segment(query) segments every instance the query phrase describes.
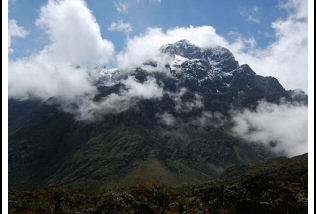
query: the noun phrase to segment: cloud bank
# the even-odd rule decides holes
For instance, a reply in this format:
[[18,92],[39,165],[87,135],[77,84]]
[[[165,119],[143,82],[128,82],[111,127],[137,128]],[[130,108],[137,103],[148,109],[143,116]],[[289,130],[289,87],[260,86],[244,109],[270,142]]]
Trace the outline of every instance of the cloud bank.
[[89,65],[104,64],[109,61],[114,53],[114,47],[111,41],[102,38],[101,35],[100,28],[95,18],[92,13],[87,7],[86,3],[81,0],[61,0],[59,1],[49,0],[47,5],[41,8],[40,12],[40,16],[36,21],[36,25],[45,30],[51,42],[49,45],[44,48],[40,54],[48,54],[52,61],[56,62],[60,62],[83,65]]
[[[114,52],[114,47],[111,42],[101,37],[100,28],[91,12],[84,1],[80,0],[49,0],[47,4],[41,8],[39,17],[36,21],[36,25],[45,31],[49,39],[50,43],[40,51],[28,57],[12,61],[9,61],[9,73],[8,77],[9,89],[9,98],[20,99],[26,99],[35,98],[45,101],[54,96],[54,102],[59,104],[62,110],[74,114],[77,120],[92,120],[100,118],[101,115],[123,111],[134,105],[136,101],[141,99],[158,98],[162,96],[163,90],[159,87],[154,79],[149,78],[141,84],[132,77],[125,78],[118,81],[126,88],[117,94],[113,93],[97,102],[93,99],[98,92],[94,82],[102,69],[99,65],[104,65],[112,59]],[[15,30],[18,29],[13,35],[18,36],[24,35],[23,28],[17,28],[16,22],[12,22]]]
[[249,142],[261,143],[266,146],[277,152],[282,152],[290,156],[298,155],[307,152],[308,138],[308,110],[307,106],[288,104],[284,104],[278,105],[265,102],[260,102],[255,112],[247,109],[241,112],[233,113],[233,121],[235,125],[232,130],[238,136]]
[[124,89],[122,89],[117,93],[113,93],[103,98],[98,102],[94,101],[92,96],[78,97],[75,103],[61,102],[60,104],[63,110],[74,115],[77,120],[92,121],[102,119],[105,114],[114,113],[118,113],[126,110],[130,108],[136,104],[139,100],[148,99],[160,99],[163,95],[163,90],[157,83],[155,79],[149,78],[145,81],[141,83],[131,76],[119,82],[124,85]]
[[[65,99],[71,99],[77,96],[94,93],[95,89],[91,84],[86,69],[96,65],[103,64],[109,61],[113,55],[114,51],[114,47],[111,42],[101,37],[100,28],[91,12],[87,7],[84,1],[80,0],[65,0],[59,1],[49,0],[46,6],[41,8],[39,17],[36,21],[36,25],[42,28],[46,33],[51,42],[40,51],[28,57],[9,62],[9,73],[8,77],[9,91],[9,97],[18,99],[32,97],[46,99],[53,96]],[[75,68],[78,64],[82,68]]]

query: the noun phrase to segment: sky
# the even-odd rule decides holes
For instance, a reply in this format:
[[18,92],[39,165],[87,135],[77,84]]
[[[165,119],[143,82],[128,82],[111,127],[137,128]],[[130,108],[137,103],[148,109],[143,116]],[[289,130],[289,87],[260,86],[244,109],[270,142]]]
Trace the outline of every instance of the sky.
[[[274,31],[270,24],[275,20],[285,18],[288,12],[280,7],[281,1],[243,0],[238,1],[224,0],[220,1],[212,0],[127,0],[115,0],[111,1],[107,0],[86,0],[87,6],[92,12],[100,26],[102,35],[113,42],[117,51],[123,50],[126,39],[127,33],[132,37],[139,34],[145,32],[147,27],[158,27],[165,30],[176,27],[181,27],[210,25],[216,28],[217,33],[232,41],[234,37],[233,32],[238,33],[246,38],[255,37],[258,47],[265,47],[273,42],[275,39]],[[16,51],[9,57],[14,58],[26,56],[35,51],[40,49],[49,42],[41,30],[34,24],[39,15],[40,8],[46,4],[47,0],[9,0],[9,19],[15,19],[19,25],[24,27],[30,34],[22,40],[16,39],[12,45]],[[114,30],[110,28],[111,24],[122,22],[130,25],[129,32],[123,32],[126,28],[121,31]]]
[[[203,48],[215,45],[223,46],[231,50],[240,64],[249,64],[257,74],[276,77],[286,89],[303,89],[307,94],[307,51],[308,47],[307,28],[307,0],[277,0],[273,1],[251,0],[223,0],[219,1],[211,0],[115,0],[111,1],[97,0],[9,0],[9,60],[11,65],[22,60],[33,63],[35,56],[42,57],[43,52],[50,52],[49,56],[45,56],[46,60],[51,61],[61,58],[71,63],[84,64],[91,66],[96,64],[125,69],[134,66],[147,58],[157,54],[157,50],[161,45],[183,39],[187,39],[191,42]],[[91,31],[85,31],[92,26]],[[11,70],[9,65],[9,75]]]
[[[127,89],[119,94],[111,94],[99,103],[94,101],[97,90],[92,79],[99,77],[92,69],[100,65],[129,72],[147,60],[155,59],[158,63],[158,67],[171,59],[159,51],[161,46],[184,39],[201,48],[210,48],[218,45],[229,49],[241,64],[248,64],[259,75],[276,77],[286,90],[301,89],[307,93],[308,71],[308,0],[233,0],[115,0],[111,1],[99,0],[9,0],[9,34],[8,92],[9,98],[20,99],[38,98],[44,101],[55,96],[63,110],[73,114],[81,120],[93,118],[96,112],[104,113],[122,111],[132,105],[135,97],[140,99],[161,98],[165,92],[153,78],[141,83],[131,76],[121,82]],[[236,125],[233,131],[240,136],[259,141],[264,144],[274,141],[282,142],[275,148],[278,152],[290,147],[294,149],[287,153],[293,155],[307,150],[307,107],[288,103],[278,105],[262,102],[254,112],[246,109],[242,112],[231,112]],[[160,117],[170,125],[174,122],[167,113]],[[254,127],[258,128],[256,132],[248,132]],[[276,121],[272,126],[270,121]],[[73,110],[74,102],[77,107]],[[284,130],[285,125],[288,129]]]

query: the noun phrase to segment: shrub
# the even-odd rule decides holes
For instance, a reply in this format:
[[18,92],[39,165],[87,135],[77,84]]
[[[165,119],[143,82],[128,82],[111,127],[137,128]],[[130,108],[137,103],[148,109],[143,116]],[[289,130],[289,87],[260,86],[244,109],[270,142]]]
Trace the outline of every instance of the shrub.
[[182,199],[180,199],[177,204],[178,212],[180,214],[184,214],[186,210],[185,201]]
[[170,196],[167,192],[164,187],[155,187],[154,192],[154,200],[158,207],[157,208],[156,213],[161,214],[161,213],[164,214],[166,209],[168,209],[171,201],[171,197]]

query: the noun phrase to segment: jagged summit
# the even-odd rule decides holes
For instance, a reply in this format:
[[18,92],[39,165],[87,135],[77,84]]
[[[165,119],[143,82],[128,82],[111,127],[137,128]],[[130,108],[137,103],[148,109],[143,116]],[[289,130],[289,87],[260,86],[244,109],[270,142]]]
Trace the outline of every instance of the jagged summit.
[[165,45],[161,47],[161,51],[164,53],[173,54],[177,55],[190,59],[197,58],[201,58],[201,49],[198,47],[192,44],[187,40],[181,40],[175,43]]
[[212,47],[206,48],[201,48],[191,43],[188,40],[184,39],[177,42],[165,45],[164,45],[160,48],[163,53],[173,54],[177,55],[191,59],[198,58],[205,58],[210,57],[219,59],[220,58],[233,57],[233,54],[227,49],[223,47],[217,45]]
[[180,67],[185,70],[192,69],[197,69],[201,68],[206,69],[210,71],[218,73],[221,72],[228,72],[238,67],[238,63],[235,59],[233,55],[229,50],[225,48],[220,46],[216,46],[208,48],[201,48],[191,43],[187,40],[181,40],[172,44],[168,44],[161,47],[161,52],[173,56],[175,60],[172,64],[173,68]]

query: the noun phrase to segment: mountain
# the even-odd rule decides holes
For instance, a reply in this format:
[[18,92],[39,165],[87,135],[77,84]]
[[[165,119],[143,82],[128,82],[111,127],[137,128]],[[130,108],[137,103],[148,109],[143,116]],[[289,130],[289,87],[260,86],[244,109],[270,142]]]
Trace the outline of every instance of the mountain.
[[[48,185],[98,187],[119,185],[126,186],[147,181],[175,186],[201,183],[217,177],[227,168],[235,164],[257,163],[278,155],[267,148],[257,144],[247,143],[232,133],[231,111],[246,108],[255,109],[261,99],[274,103],[286,102],[307,104],[307,96],[300,90],[286,91],[276,78],[259,76],[247,65],[239,65],[230,51],[218,46],[206,49],[202,49],[184,40],[162,46],[160,51],[170,59],[165,63],[151,60],[128,72],[124,71],[103,69],[97,70],[101,75],[95,82],[98,92],[93,101],[96,105],[114,97],[116,101],[114,107],[102,106],[101,112],[89,112],[89,115],[96,120],[79,120],[69,111],[64,111],[57,99],[53,97],[45,101],[35,100],[18,101],[9,98],[9,187],[12,189],[50,186]],[[160,89],[161,97],[152,97],[148,87],[142,92],[146,95],[125,97],[132,94],[125,83],[132,80],[138,84],[146,84],[151,87],[154,81]],[[72,104],[73,109],[80,110],[79,104]]]

